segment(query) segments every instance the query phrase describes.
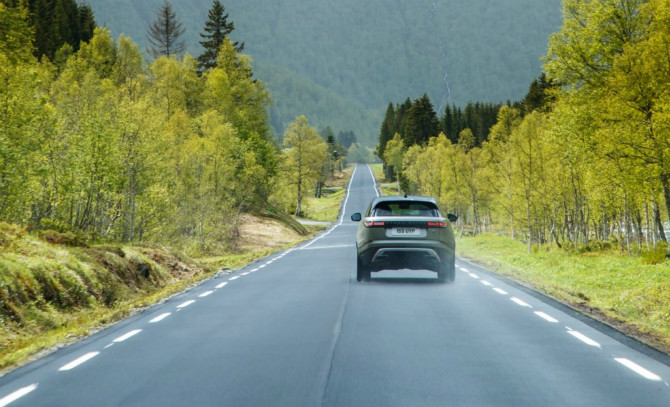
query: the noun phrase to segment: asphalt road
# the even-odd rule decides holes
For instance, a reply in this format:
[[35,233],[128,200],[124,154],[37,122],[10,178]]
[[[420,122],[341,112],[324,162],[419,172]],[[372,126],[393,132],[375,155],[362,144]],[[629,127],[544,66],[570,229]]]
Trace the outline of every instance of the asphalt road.
[[219,276],[86,339],[0,378],[0,406],[463,406],[670,406],[670,367],[600,332],[558,307],[460,260],[454,285],[436,284],[433,273],[400,271],[378,273],[367,283],[355,282],[355,224],[348,219],[353,212],[363,212],[376,192],[369,167],[358,165],[352,179],[341,219],[316,239],[226,275]]

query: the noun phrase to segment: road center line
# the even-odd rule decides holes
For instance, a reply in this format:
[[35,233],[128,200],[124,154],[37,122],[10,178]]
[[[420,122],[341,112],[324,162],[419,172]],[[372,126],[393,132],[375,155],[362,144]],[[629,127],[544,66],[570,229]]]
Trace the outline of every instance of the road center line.
[[230,278],[229,277],[229,281],[232,281],[237,279],[241,276],[234,276]]
[[219,284],[214,288],[220,289],[221,288],[222,288],[228,284],[227,282],[223,282]]
[[0,399],[0,407],[4,407],[15,401],[28,394],[37,388],[38,384],[39,383],[35,383],[17,390],[10,394]]
[[196,301],[194,300],[189,300],[177,306],[178,309],[184,308],[194,303]]
[[615,358],[616,361],[621,364],[632,370],[638,374],[649,380],[658,381],[663,380],[659,376],[640,366],[626,358]]
[[212,294],[214,292],[211,290],[204,292],[198,296],[201,298],[203,298],[208,296]]
[[113,340],[112,342],[117,343],[122,342],[130,338],[130,337],[134,336],[142,331],[141,329],[137,329],[132,331],[131,331]]
[[245,276],[249,274],[251,272],[243,272],[245,273],[241,273],[240,276]]
[[161,321],[170,315],[172,314],[170,312],[166,312],[156,317],[149,321],[149,323],[156,323]]
[[101,352],[94,351],[96,352],[90,352],[64,365],[57,370],[61,371],[67,371],[73,369],[91,359],[99,354]]

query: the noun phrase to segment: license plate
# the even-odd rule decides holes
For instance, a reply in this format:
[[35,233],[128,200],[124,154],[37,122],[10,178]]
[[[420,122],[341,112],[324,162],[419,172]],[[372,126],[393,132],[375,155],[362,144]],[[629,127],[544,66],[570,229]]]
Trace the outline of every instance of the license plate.
[[388,236],[393,237],[418,237],[423,236],[423,229],[419,228],[407,227],[394,227],[387,231]]

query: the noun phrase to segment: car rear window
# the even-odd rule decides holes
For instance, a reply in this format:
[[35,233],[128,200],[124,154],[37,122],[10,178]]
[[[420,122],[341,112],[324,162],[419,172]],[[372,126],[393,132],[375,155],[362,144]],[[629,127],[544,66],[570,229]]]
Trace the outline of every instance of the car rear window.
[[380,202],[372,209],[372,216],[421,216],[438,217],[440,216],[438,208],[433,204],[429,202],[409,202],[405,201],[399,202],[394,202]]

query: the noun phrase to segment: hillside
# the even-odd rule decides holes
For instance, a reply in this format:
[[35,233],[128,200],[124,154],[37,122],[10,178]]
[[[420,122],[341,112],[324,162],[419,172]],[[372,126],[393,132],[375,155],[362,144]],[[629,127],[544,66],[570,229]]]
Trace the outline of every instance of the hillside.
[[[458,1],[342,0],[335,2],[324,0],[227,0],[222,2],[235,25],[232,39],[246,42],[245,52],[253,57],[256,75],[267,83],[276,103],[271,116],[278,132],[297,115],[307,113],[311,123],[319,127],[329,125],[337,131],[351,129],[367,144],[374,145],[386,105],[391,101],[428,94],[438,109],[444,99],[463,106],[469,100],[492,101],[516,100],[523,97],[530,83],[540,72],[540,57],[545,54],[548,35],[560,26],[560,0],[502,0],[494,2],[487,0]],[[130,1],[87,0],[94,10],[97,23],[111,29],[114,36],[124,32],[144,48],[146,44],[146,29],[163,0]],[[171,0],[175,10],[186,28],[185,38],[190,53],[197,56],[201,51],[198,41],[211,0]],[[446,72],[448,76],[450,96],[443,81]]]

